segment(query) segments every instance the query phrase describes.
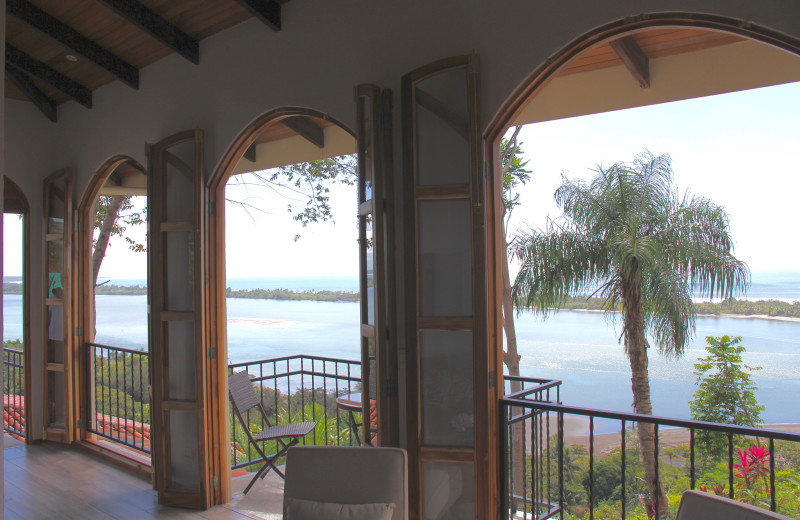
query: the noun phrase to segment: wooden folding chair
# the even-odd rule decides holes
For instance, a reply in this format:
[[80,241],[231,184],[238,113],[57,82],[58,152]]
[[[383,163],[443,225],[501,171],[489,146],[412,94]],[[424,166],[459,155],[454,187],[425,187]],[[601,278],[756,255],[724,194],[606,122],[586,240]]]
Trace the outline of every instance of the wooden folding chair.
[[[284,473],[277,468],[276,463],[286,452],[288,448],[296,444],[317,426],[317,421],[285,424],[281,425],[272,425],[246,371],[230,374],[228,381],[230,398],[236,415],[241,423],[250,443],[256,450],[264,462],[245,489],[244,494],[248,492],[258,478],[263,478],[272,468],[280,477],[285,479]],[[254,408],[258,410],[265,426],[261,432],[254,435],[245,416],[248,412]],[[274,454],[268,456],[265,451],[264,442],[272,440],[276,441],[277,448]]]

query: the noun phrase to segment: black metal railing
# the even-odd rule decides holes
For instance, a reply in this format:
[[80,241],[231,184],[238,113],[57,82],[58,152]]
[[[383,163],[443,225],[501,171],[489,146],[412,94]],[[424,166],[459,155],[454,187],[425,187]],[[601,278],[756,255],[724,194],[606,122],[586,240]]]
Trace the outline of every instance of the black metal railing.
[[[519,393],[501,398],[501,445],[503,510],[509,519],[582,518],[673,518],[682,492],[687,489],[701,489],[796,517],[800,494],[800,481],[796,476],[800,460],[800,434],[756,428],[565,406],[534,392],[523,396]],[[640,423],[653,430],[655,442],[655,479],[665,491],[665,500],[659,505],[654,502],[646,484],[637,433]],[[512,444],[510,431],[518,424],[529,424],[523,444],[524,485],[514,484],[514,461],[520,446]],[[722,458],[712,456],[700,439],[704,435],[718,436],[726,446]]]
[[[543,506],[542,489],[531,489],[533,482],[526,476],[534,474],[540,476],[536,483],[544,477],[542,465],[551,463],[549,458],[532,458],[524,456],[530,451],[525,445],[531,441],[533,431],[538,437],[549,436],[549,424],[542,428],[538,423],[540,416],[534,413],[526,413],[525,409],[512,407],[506,408],[508,426],[502,430],[505,444],[510,448],[504,451],[504,467],[509,469],[504,475],[504,488],[508,491],[507,500],[509,509],[524,511],[530,508],[532,501]],[[505,398],[560,403],[560,380],[553,380],[506,375],[504,379]],[[545,481],[548,491],[552,486],[550,481]]]
[[24,352],[21,345],[19,349],[15,348],[3,347],[3,403],[4,407],[3,426],[5,432],[19,440],[24,440],[25,434],[24,389]]
[[92,343],[87,343],[87,373],[91,375],[87,381],[87,430],[95,435],[118,442],[126,446],[145,453],[150,453],[149,353],[145,351],[135,350]]
[[[361,362],[349,360],[299,355],[241,363],[229,364],[229,373],[247,371],[257,388],[257,392],[272,424],[283,424],[316,420],[318,426],[302,440],[302,444],[325,445],[356,445],[361,437],[358,431],[362,426],[361,414],[350,411],[338,398],[360,392],[361,374]],[[259,456],[247,446],[246,438],[241,430],[242,426],[231,412],[232,468],[248,467]],[[246,414],[244,419],[249,422],[256,419]]]

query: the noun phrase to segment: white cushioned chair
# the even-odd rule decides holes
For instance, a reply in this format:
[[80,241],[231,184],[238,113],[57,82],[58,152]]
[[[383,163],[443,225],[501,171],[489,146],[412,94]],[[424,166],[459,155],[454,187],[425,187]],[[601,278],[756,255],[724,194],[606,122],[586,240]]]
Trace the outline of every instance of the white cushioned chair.
[[787,517],[770,511],[705,492],[689,490],[683,493],[677,515],[675,520],[762,520],[773,519],[792,520]]
[[318,520],[324,518],[328,520],[408,520],[408,494],[407,455],[404,450],[396,448],[359,447],[296,446],[288,450],[285,469],[285,477],[283,516],[284,520]]

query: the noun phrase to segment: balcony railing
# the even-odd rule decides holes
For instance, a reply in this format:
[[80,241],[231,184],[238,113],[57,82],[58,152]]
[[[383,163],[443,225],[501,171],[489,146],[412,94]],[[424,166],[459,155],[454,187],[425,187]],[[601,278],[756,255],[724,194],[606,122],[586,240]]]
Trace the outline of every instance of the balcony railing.
[[24,351],[19,349],[3,347],[3,423],[4,431],[16,439],[24,441],[25,433],[24,392]]
[[[302,444],[325,445],[355,445],[359,436],[357,429],[361,427],[360,414],[352,414],[338,406],[336,398],[360,391],[361,373],[361,362],[341,359],[296,355],[292,356],[229,365],[229,373],[247,371],[257,388],[257,392],[272,424],[282,424],[307,421],[317,421],[317,427],[301,441]],[[241,425],[231,414],[231,435],[233,446],[232,465],[234,469],[248,466],[259,456],[247,447]],[[245,420],[249,422],[256,419],[245,414]]]
[[[330,445],[358,445],[361,414],[346,411],[337,405],[337,397],[360,391],[361,371],[359,361],[297,355],[286,357],[254,361],[229,365],[229,372],[248,371],[273,425],[304,421],[317,421],[318,427],[303,440],[303,444]],[[91,343],[87,343],[87,373],[92,375],[87,383],[87,430],[95,435],[148,454],[150,454],[149,352]],[[247,467],[257,455],[247,447],[241,427],[231,412],[232,452],[232,468]],[[246,420],[251,421],[255,418],[246,416]]]
[[149,352],[91,343],[87,343],[87,373],[92,375],[87,382],[88,417],[86,426],[88,431],[98,436],[115,441],[123,445],[141,452],[150,454],[150,435]]
[[[519,393],[501,399],[501,453],[507,454],[502,459],[503,509],[510,519],[581,518],[674,518],[680,494],[687,489],[701,489],[796,517],[800,496],[800,480],[796,476],[800,460],[800,435],[781,431],[564,406],[539,392]],[[656,474],[666,492],[668,503],[656,508],[646,487],[636,431],[639,424],[654,425]],[[700,439],[715,435],[723,448],[722,461],[709,455]],[[524,441],[515,443],[512,431],[524,425]],[[573,429],[572,439],[578,443],[568,446],[565,430]],[[576,437],[576,423],[583,424],[585,429]],[[664,438],[669,438],[671,447],[666,447]]]

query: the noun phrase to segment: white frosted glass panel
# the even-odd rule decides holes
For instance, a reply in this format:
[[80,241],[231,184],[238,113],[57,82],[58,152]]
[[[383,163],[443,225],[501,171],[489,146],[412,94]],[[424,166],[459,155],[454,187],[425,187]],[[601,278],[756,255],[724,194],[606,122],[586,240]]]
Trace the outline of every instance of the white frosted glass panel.
[[61,175],[52,181],[48,186],[47,213],[48,211],[47,233],[54,234],[60,234],[64,232],[64,224],[66,216],[66,186],[67,182],[65,176]]
[[163,206],[164,221],[172,222],[185,221],[194,221],[194,192],[195,148],[194,141],[187,141],[175,145],[164,151],[162,162],[163,169],[164,207]]
[[48,381],[48,422],[47,426],[59,429],[65,428],[65,376],[63,372],[55,372],[47,371]]
[[192,311],[194,306],[194,233],[190,231],[175,231],[164,233],[164,249],[166,253],[165,263],[166,267],[166,292],[165,311]]
[[169,434],[169,464],[167,469],[168,487],[172,489],[193,490],[199,490],[199,465],[197,449],[197,419],[194,412],[174,410],[167,412],[167,419]]
[[472,333],[468,331],[432,331],[421,333],[421,374],[422,444],[426,446],[453,447],[470,447],[474,446],[473,367],[473,356]]
[[[454,184],[466,184],[469,180],[468,111],[466,74],[463,68],[438,74],[417,84],[415,97],[416,101],[417,161],[418,172],[417,183],[421,185]],[[440,108],[434,110],[434,105]]]
[[420,291],[420,308],[422,316],[472,316],[471,236],[470,205],[469,200],[463,200],[431,201],[420,201],[418,208],[419,217]]
[[475,518],[474,473],[474,467],[472,463],[460,462],[424,462],[422,467],[423,491],[423,520],[458,520]]
[[373,125],[372,104],[370,100],[361,98],[360,101],[363,105],[362,135],[360,136],[361,142],[361,147],[360,152],[363,156],[363,162],[364,168],[359,173],[360,179],[363,183],[363,187],[360,194],[360,198],[359,202],[364,202],[373,198],[373,184],[374,174],[373,170],[375,147],[372,141],[373,133]]
[[166,341],[168,372],[166,384],[167,388],[167,399],[174,400],[195,400],[195,369],[196,351],[193,321],[170,321],[165,324],[166,330]]
[[367,310],[367,323],[371,325],[375,325],[375,295],[374,284],[375,280],[374,273],[374,235],[372,221],[374,215],[368,215],[363,218],[362,223],[365,227],[365,237],[366,241],[365,248],[365,263],[367,286],[366,291],[367,302],[366,300]]

